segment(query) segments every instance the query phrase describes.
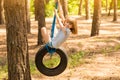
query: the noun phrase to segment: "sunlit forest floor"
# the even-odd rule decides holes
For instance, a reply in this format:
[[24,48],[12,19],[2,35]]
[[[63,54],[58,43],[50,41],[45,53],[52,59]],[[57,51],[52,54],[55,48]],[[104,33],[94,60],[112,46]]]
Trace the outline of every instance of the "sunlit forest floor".
[[[99,36],[91,37],[90,36],[92,24],[92,19],[88,20],[85,20],[85,17],[76,16],[72,16],[75,17],[77,19],[79,31],[78,35],[71,35],[69,39],[62,45],[66,51],[68,55],[70,54],[74,54],[79,52],[82,51],[87,53],[83,58],[83,63],[79,65],[75,66],[71,68],[69,67],[61,74],[57,76],[53,77],[48,77],[38,73],[39,74],[33,74],[32,77],[33,80],[120,80],[120,16],[118,17],[118,21],[116,22],[112,22],[112,16],[109,16],[103,15],[101,19],[102,19],[101,22],[100,32]],[[28,34],[29,48],[30,59],[34,60],[35,54],[40,47],[41,46],[36,46],[37,44],[37,22],[33,20],[32,20],[31,27],[32,25],[31,34]],[[0,25],[0,68],[5,65],[6,61],[6,32],[5,27],[4,25]],[[46,23],[48,30],[50,29],[52,18],[46,18]],[[0,73],[2,73],[1,71]],[[0,80],[2,80],[1,78]]]

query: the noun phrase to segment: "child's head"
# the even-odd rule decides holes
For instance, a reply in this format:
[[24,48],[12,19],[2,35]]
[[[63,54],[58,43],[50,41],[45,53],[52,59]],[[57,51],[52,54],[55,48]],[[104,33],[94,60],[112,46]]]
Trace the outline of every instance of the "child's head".
[[78,32],[77,25],[77,21],[75,19],[71,18],[67,18],[67,21],[71,27],[70,28],[70,29],[73,34],[77,34]]

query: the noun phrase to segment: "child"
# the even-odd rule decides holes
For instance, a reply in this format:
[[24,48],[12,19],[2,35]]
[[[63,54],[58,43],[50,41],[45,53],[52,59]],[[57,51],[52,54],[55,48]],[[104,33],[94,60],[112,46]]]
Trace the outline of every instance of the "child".
[[59,25],[59,30],[56,35],[56,37],[55,35],[53,39],[50,38],[50,36],[47,31],[45,27],[43,27],[41,28],[41,32],[43,39],[45,42],[46,43],[47,43],[49,47],[56,48],[60,47],[60,45],[66,41],[70,34],[71,31],[73,34],[77,34],[78,30],[77,32],[77,24],[75,19],[70,18],[64,19],[61,21],[61,20],[57,13],[57,10],[55,10],[55,14],[57,19],[57,21]]

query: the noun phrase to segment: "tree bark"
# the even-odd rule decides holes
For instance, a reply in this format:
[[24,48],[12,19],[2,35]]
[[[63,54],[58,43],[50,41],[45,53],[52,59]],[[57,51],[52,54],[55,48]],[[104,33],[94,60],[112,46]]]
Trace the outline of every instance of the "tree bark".
[[4,24],[3,11],[3,0],[0,0],[0,24]]
[[117,21],[117,0],[112,1],[114,2],[114,12],[113,21]]
[[29,61],[28,46],[27,34],[26,17],[26,12],[25,5],[26,7],[25,0],[3,0],[5,1],[4,3],[5,15],[6,23],[6,27],[7,43],[7,51],[8,67],[8,80],[31,80],[30,71]]
[[45,21],[45,7],[44,0],[40,0],[39,2],[39,0],[35,0],[35,9],[36,15],[35,13],[36,19],[38,22],[38,45],[39,45],[43,44],[41,32],[41,27],[45,27],[46,26]]
[[113,0],[111,0],[109,10],[108,15],[109,17],[111,13],[110,12],[113,7]]
[[90,4],[89,0],[85,0],[86,5],[85,3],[86,7],[85,6],[86,11],[85,9],[86,12],[86,20],[90,19],[90,5],[88,4]]
[[62,7],[65,19],[68,15],[68,9],[67,4],[67,0],[60,0]]
[[99,30],[101,19],[100,21],[101,13],[101,0],[94,0],[94,9],[93,20],[92,25],[91,36],[94,36],[99,35]]
[[46,3],[49,3],[50,0],[45,0]]
[[38,3],[39,5],[39,0],[34,0],[35,12],[35,18],[36,22],[38,19],[39,13],[38,15],[39,10],[38,6],[39,8]]
[[29,15],[30,7],[30,0],[25,0],[26,2],[25,1],[26,5],[26,17],[27,25],[26,23],[27,27],[27,33],[30,34],[31,32],[31,28],[30,23],[31,25],[30,18],[30,13]]
[[106,12],[108,12],[108,0],[106,0]]
[[82,4],[83,0],[80,0],[79,9],[78,15],[82,15]]

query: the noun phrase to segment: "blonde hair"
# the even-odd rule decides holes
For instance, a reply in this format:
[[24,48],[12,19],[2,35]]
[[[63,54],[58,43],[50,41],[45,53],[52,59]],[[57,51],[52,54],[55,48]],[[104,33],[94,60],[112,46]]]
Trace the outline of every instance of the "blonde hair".
[[76,19],[71,18],[67,18],[67,20],[72,26],[72,28],[70,29],[73,34],[78,34],[77,22]]

